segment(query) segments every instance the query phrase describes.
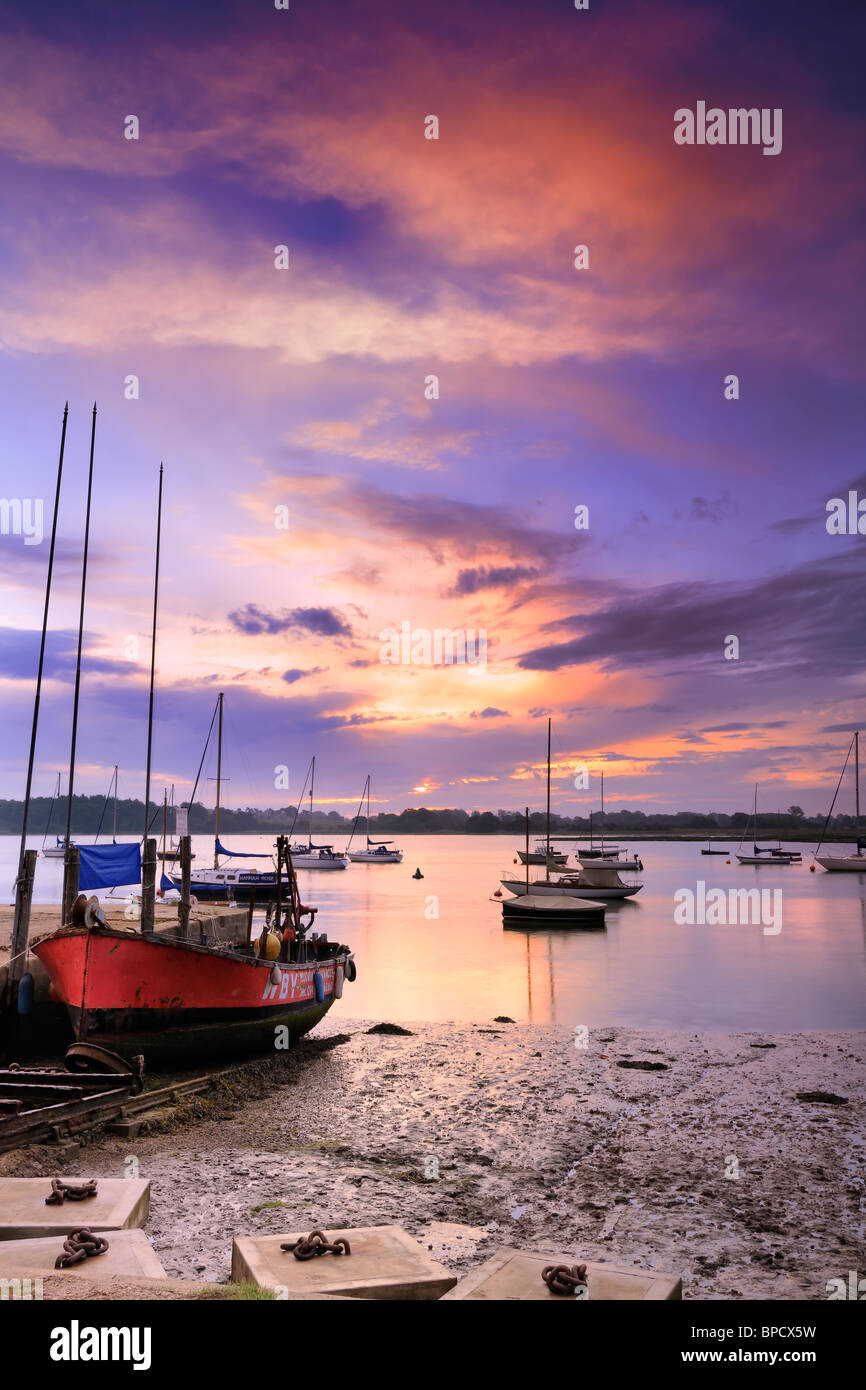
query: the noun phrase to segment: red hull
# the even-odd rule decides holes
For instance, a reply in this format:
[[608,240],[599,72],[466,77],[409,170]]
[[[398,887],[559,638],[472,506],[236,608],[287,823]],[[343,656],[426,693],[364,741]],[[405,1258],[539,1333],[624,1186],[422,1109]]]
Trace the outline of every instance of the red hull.
[[[66,1005],[77,1039],[100,1043],[126,1055],[142,1051],[147,1060],[179,1061],[192,1054],[212,1055],[254,1048],[274,1048],[277,1027],[286,1027],[293,1038],[312,1029],[334,1001],[338,965],[344,967],[349,954],[347,948],[332,946],[327,960],[275,964],[230,951],[217,951],[189,943],[104,929],[67,928],[47,937],[32,948],[48,971],[55,996]],[[315,973],[321,976],[321,1000],[317,999]]]

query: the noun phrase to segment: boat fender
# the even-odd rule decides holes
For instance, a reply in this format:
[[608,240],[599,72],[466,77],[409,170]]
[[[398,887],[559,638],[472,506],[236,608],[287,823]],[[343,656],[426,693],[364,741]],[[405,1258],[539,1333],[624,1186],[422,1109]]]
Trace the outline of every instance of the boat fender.
[[21,977],[18,987],[17,1008],[18,1014],[25,1015],[31,1012],[34,999],[34,982],[32,974],[28,972]]
[[275,988],[280,985],[282,976],[278,965],[276,963],[271,972],[269,979],[270,984]]
[[337,965],[335,969],[335,974],[334,995],[339,1000],[342,996],[345,972],[342,965]]
[[324,1003],[325,998],[323,977],[320,971],[316,970],[313,977],[315,996],[316,1002],[320,1004]]
[[356,965],[354,959],[350,957],[346,962],[345,971],[346,979],[350,982],[355,982],[357,975]]

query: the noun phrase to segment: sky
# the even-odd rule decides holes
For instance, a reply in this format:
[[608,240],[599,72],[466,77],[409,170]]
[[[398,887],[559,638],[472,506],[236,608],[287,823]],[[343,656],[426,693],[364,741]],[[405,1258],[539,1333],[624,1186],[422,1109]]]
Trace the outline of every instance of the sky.
[[[458,7],[399,3],[166,4],[0,6],[0,497],[44,504],[43,542],[28,545],[9,514],[0,537],[0,797],[23,796],[62,412],[70,408],[34,790],[45,795],[68,766],[91,412],[98,407],[75,790],[101,792],[119,763],[121,796],[143,795],[158,464],[165,466],[152,793],[190,794],[218,690],[225,691],[225,800],[234,805],[279,806],[297,798],[313,753],[321,808],[348,809],[371,772],[374,807],[514,808],[543,802],[547,716],[553,719],[553,808],[569,815],[597,807],[602,769],[608,808],[747,810],[758,781],[760,806],[826,811],[852,730],[864,720],[864,535],[827,532],[829,499],[866,496],[864,405],[862,4],[661,3],[470,0]],[[675,111],[706,107],[782,110],[782,146],[676,144]],[[435,629],[484,635],[483,662],[425,660]],[[416,633],[406,661],[384,661],[389,632]]]

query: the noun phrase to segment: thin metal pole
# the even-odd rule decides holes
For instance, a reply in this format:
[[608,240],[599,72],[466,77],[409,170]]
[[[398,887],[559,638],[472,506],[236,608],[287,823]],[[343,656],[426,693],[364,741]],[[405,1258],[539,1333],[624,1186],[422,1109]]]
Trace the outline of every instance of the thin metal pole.
[[854,735],[855,749],[855,791],[856,813],[856,828],[859,836],[860,820],[860,789],[859,766],[859,731],[855,731]]
[[[41,637],[28,764],[19,855],[19,877],[23,871],[33,774],[43,671],[50,597],[53,569],[61,484],[68,414],[68,401],[63,413],[60,449],[57,471],[53,517],[44,605]],[[13,936],[11,952],[13,959],[18,950]]]
[[219,868],[219,858],[217,847],[219,841],[220,819],[221,771],[222,755],[223,700],[223,694],[221,691],[218,696],[218,747],[215,822],[214,869]]
[[156,642],[161,528],[161,521],[163,478],[163,466],[161,462],[159,476],[157,528],[153,604],[151,658],[149,701],[146,776],[146,783],[144,809],[144,825],[143,844],[147,839],[149,824],[149,809],[151,774],[153,713],[154,703],[155,660]]
[[549,717],[548,724],[547,761],[547,797],[546,820],[546,842],[545,865],[545,880],[549,882],[550,872],[550,775],[551,753],[551,720]]
[[[71,827],[77,735],[77,726],[80,692],[81,662],[85,606],[93,473],[97,408],[94,402],[92,421],[83,556],[75,685],[74,693],[65,838],[65,849],[67,858],[71,839]],[[67,881],[72,868],[65,861],[64,877]],[[64,902],[69,897],[64,887]]]

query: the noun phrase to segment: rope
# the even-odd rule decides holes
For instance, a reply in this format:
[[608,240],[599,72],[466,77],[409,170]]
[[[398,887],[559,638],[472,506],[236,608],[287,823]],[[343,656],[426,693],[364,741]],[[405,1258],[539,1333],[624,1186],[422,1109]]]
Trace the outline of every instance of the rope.
[[68,1183],[56,1178],[51,1180],[52,1193],[44,1199],[47,1205],[61,1205],[65,1200],[80,1201],[97,1195],[97,1180],[87,1180],[81,1183]]
[[54,1268],[58,1269],[67,1268],[83,1262],[86,1258],[101,1255],[110,1248],[107,1240],[95,1234],[86,1227],[68,1234],[64,1242],[63,1253],[57,1257]]
[[281,1250],[292,1252],[297,1260],[306,1260],[328,1253],[339,1255],[351,1253],[349,1243],[345,1238],[340,1238],[331,1244],[321,1231],[313,1231],[307,1236],[295,1242],[281,1244]]
[[578,1288],[587,1287],[586,1264],[569,1267],[565,1265],[551,1265],[544,1268],[542,1272],[542,1278],[551,1293],[566,1296],[572,1296],[576,1294]]

